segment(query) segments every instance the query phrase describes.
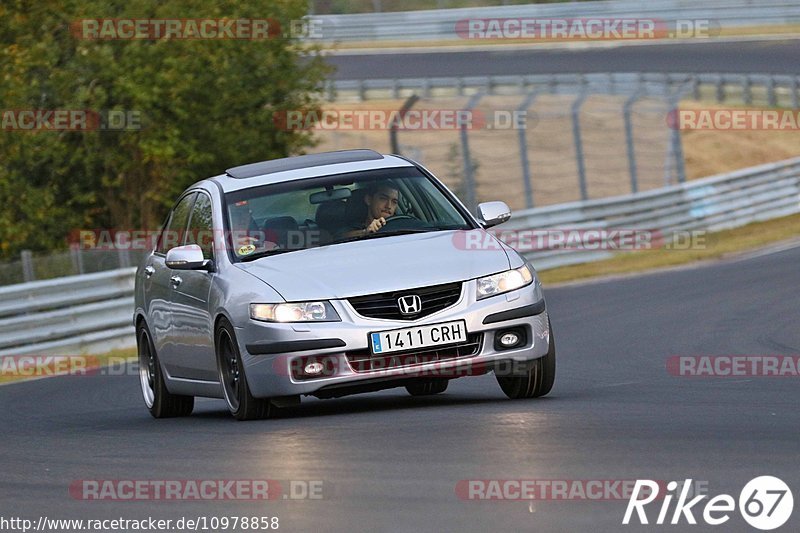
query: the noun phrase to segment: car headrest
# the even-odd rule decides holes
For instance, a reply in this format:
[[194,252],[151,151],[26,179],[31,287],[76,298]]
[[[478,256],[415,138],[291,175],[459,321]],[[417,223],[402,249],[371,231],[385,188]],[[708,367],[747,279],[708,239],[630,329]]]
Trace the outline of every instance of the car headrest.
[[263,229],[266,241],[273,242],[284,248],[288,247],[288,236],[291,231],[298,231],[299,227],[295,219],[290,216],[280,216],[267,219],[263,225]]
[[316,211],[315,220],[319,227],[326,230],[334,230],[344,225],[345,201],[330,201],[319,204]]
[[345,207],[344,218],[348,224],[362,224],[366,218],[368,210],[367,206],[364,200],[367,194],[367,189],[362,188],[353,190],[351,196],[347,201]]

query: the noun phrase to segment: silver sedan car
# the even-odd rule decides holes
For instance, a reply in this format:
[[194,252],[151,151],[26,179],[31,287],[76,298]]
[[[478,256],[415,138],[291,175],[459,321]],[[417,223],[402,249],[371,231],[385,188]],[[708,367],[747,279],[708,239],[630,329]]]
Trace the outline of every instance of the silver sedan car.
[[136,274],[134,322],[137,334],[140,382],[145,404],[155,418],[190,415],[196,396],[224,399],[233,417],[242,420],[268,417],[281,407],[298,404],[302,395],[326,398],[403,386],[413,397],[445,392],[450,379],[494,372],[504,393],[512,399],[539,397],[552,390],[555,372],[555,347],[541,286],[532,266],[513,249],[484,230],[509,219],[510,211],[502,201],[479,204],[477,219],[429,170],[405,158],[362,149],[292,157],[241,166],[192,185],[179,197],[160,232],[156,247]]

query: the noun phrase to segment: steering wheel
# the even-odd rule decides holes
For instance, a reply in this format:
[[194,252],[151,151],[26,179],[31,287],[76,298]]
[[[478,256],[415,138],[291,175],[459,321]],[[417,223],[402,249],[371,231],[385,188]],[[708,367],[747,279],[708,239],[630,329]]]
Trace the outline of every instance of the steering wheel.
[[420,229],[426,227],[426,223],[415,217],[410,215],[397,215],[388,219],[387,218],[385,225],[378,230],[378,233],[391,230],[392,231],[407,229]]

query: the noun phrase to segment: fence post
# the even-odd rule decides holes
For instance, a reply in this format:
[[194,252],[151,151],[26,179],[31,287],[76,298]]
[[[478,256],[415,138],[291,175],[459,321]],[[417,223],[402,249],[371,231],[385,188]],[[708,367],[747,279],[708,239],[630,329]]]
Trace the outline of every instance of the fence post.
[[[464,172],[464,190],[467,207],[471,213],[475,213],[476,203],[476,197],[474,173],[468,140],[467,129],[468,124],[463,122],[460,124],[460,138],[462,147],[462,151]],[[478,103],[484,93],[479,92],[471,96],[464,110],[471,111]]]
[[338,92],[337,90],[336,83],[332,80],[330,80],[327,84],[327,98],[330,102],[334,101],[336,97]]
[[640,98],[640,93],[637,89],[626,101],[623,108],[626,140],[626,145],[631,185],[631,192],[634,193],[638,192],[638,184],[637,167],[635,155],[635,148],[633,136],[633,127],[631,118],[632,106]]
[[[520,157],[522,169],[524,186],[525,190],[526,206],[528,208],[534,207],[534,196],[531,177],[529,161],[527,151],[527,137],[526,135],[527,119],[524,126],[517,123],[520,149]],[[527,96],[517,109],[518,112],[526,112],[541,91],[540,87],[533,90]]]
[[716,99],[718,103],[722,103],[725,99],[723,76],[721,74],[717,76],[716,85]]
[[751,80],[749,75],[744,75],[743,80],[742,92],[743,94],[743,100],[746,105],[752,105],[752,97]]
[[587,96],[584,87],[582,91],[573,103],[571,112],[572,114],[572,125],[576,159],[579,181],[581,200],[588,200],[588,193],[586,181],[586,175],[580,127],[580,110]]
[[122,246],[117,249],[118,253],[118,260],[120,268],[126,268],[131,266],[130,254],[128,247]]
[[691,81],[692,85],[692,94],[694,100],[701,100],[700,87],[700,81],[697,75],[692,75]]
[[800,108],[800,104],[798,94],[798,77],[793,75],[791,84],[792,102],[792,106],[794,110]]
[[25,282],[33,281],[36,279],[33,264],[32,252],[29,250],[21,250],[21,258],[23,273],[23,278]]
[[[678,127],[672,129],[671,134],[671,151],[675,161],[675,166],[678,182],[683,183],[686,181],[685,176],[685,168],[682,148],[681,129]],[[671,109],[678,109],[680,98],[680,92],[676,91],[671,100]]]
[[73,270],[75,274],[83,274],[84,272],[83,260],[81,251],[79,243],[74,243],[70,245],[70,253],[73,266]]
[[[398,126],[397,121],[393,121],[390,127],[390,144],[393,155],[394,154],[400,155],[399,143],[397,137],[397,130]],[[413,94],[404,102],[399,111],[399,116],[401,120],[407,112],[420,98],[415,94]]]
[[767,79],[768,104],[771,107],[777,107],[777,100],[775,88],[775,81],[774,77],[770,75]]

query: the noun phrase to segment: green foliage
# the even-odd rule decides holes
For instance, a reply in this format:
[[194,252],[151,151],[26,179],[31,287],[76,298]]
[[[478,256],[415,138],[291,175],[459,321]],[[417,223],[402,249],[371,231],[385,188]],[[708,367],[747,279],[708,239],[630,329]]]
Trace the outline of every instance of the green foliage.
[[0,6],[0,110],[60,109],[135,112],[141,120],[141,129],[124,131],[0,131],[0,257],[16,256],[21,249],[45,250],[65,247],[69,231],[79,228],[157,228],[176,195],[193,182],[222,172],[230,166],[299,153],[314,143],[308,132],[284,131],[276,126],[273,114],[288,110],[317,110],[318,95],[328,71],[317,51],[290,37],[250,40],[86,40],[73,35],[71,24],[82,18],[186,19],[190,18],[277,19],[283,28],[306,15],[306,0],[261,0],[244,3],[233,0],[127,0],[5,0]]

